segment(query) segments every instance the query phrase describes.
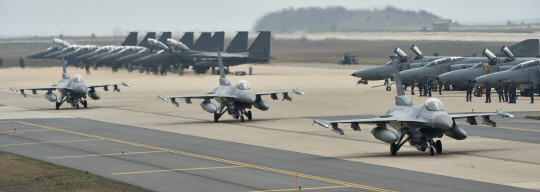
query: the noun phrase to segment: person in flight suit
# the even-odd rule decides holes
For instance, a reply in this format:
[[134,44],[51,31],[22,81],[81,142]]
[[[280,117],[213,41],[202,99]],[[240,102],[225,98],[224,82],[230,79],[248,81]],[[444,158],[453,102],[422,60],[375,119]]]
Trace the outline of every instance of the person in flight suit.
[[423,97],[422,96],[423,82],[422,77],[419,77],[418,86],[420,95],[419,93],[419,97]]
[[428,82],[428,80],[426,76],[424,76],[423,91],[423,96],[427,96]]
[[517,100],[516,96],[517,88],[514,82],[512,80],[511,85],[511,90],[510,92],[511,98],[509,103],[516,103],[516,98]]
[[486,81],[485,85],[485,89],[486,99],[485,103],[491,103],[491,86],[488,81],[487,83]]
[[508,93],[509,85],[506,79],[503,80],[504,86],[504,90],[503,88],[504,94],[504,98],[505,96],[504,102],[508,102]]
[[467,102],[472,102],[472,92],[474,88],[474,85],[470,79],[469,82],[467,85],[467,92],[466,99],[467,97]]
[[432,95],[431,96],[433,85],[432,77],[430,76],[429,75],[427,82],[428,80],[427,86],[428,84],[428,93],[429,91],[428,97],[431,97]]
[[504,100],[503,89],[504,87],[501,80],[500,79],[497,86],[497,90],[496,90],[499,97],[499,102],[505,101]]
[[416,81],[415,83],[415,78],[413,75],[412,77],[410,85],[411,83],[411,95],[415,95],[414,92],[415,85]]
[[530,101],[531,104],[534,103],[534,92],[535,94],[534,89],[533,82],[530,82],[529,94],[531,99],[531,103]]

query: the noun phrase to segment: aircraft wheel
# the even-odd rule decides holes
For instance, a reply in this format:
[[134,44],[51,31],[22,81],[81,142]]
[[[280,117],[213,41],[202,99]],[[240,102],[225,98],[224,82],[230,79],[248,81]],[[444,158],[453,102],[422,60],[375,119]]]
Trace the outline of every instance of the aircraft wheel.
[[56,102],[56,110],[58,110],[60,106],[59,102]]
[[214,122],[218,122],[219,118],[219,116],[215,111],[214,116]]
[[244,122],[244,116],[240,116],[241,123],[242,122]]
[[391,91],[391,87],[389,86],[387,86],[386,89],[386,91]]
[[396,155],[397,153],[397,145],[395,143],[391,143],[390,148],[391,155]]
[[82,103],[85,109],[86,107],[87,109],[87,100],[84,100]]
[[77,109],[79,109],[79,103],[77,103],[76,106]]
[[252,112],[250,111],[248,111],[246,115],[248,117],[248,121],[249,119],[251,122],[252,118]]
[[430,156],[434,156],[434,151],[433,147],[430,147]]
[[435,144],[435,148],[437,153],[442,153],[442,142],[439,140],[437,140]]

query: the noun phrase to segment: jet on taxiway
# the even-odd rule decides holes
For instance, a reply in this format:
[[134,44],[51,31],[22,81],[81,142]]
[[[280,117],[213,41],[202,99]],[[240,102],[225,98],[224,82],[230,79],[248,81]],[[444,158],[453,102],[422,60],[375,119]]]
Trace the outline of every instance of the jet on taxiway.
[[[179,103],[175,100],[179,98],[185,100],[186,103],[191,104],[191,99],[201,99],[205,100],[199,105],[206,111],[210,113],[214,113],[214,121],[218,122],[219,118],[226,112],[234,118],[236,119],[240,118],[243,123],[245,115],[249,120],[252,120],[252,114],[250,110],[253,107],[265,111],[269,109],[268,103],[262,100],[262,96],[267,95],[271,95],[271,99],[278,100],[277,94],[283,94],[283,100],[287,100],[292,101],[292,98],[288,95],[290,92],[303,95],[304,93],[296,89],[289,91],[256,92],[252,91],[249,83],[244,80],[239,81],[236,85],[232,85],[226,77],[224,68],[221,57],[221,54],[218,48],[217,52],[220,74],[220,78],[219,80],[220,86],[216,87],[212,92],[200,95],[176,96],[166,96],[158,95],[159,98],[165,101],[171,100],[172,103],[178,107]],[[214,99],[219,103],[220,103],[219,108],[209,100]]]
[[[17,89],[12,87],[9,88],[14,92],[17,92],[17,90],[20,90],[21,94],[26,97],[25,90],[31,90],[33,94],[37,94],[37,90],[46,90],[47,92],[45,95],[46,99],[52,102],[56,102],[56,110],[65,102],[70,103],[74,107],[79,108],[79,103],[81,103],[85,109],[87,106],[86,95],[95,100],[100,99],[100,94],[94,89],[99,87],[103,87],[105,91],[108,91],[108,86],[113,86],[115,91],[121,92],[118,85],[131,86],[124,82],[117,84],[109,84],[87,85],[83,80],[82,75],[75,75],[72,79],[66,70],[66,64],[62,58],[62,64],[63,68],[62,79],[56,84],[51,86],[45,87],[25,88],[21,88]],[[57,96],[51,91],[58,90],[61,94],[59,102]],[[62,44],[65,42],[58,39],[54,39],[53,42],[57,44]]]
[[[379,117],[367,119],[358,119],[331,121],[322,121],[315,118],[314,122],[326,128],[331,127],[332,131],[344,135],[344,130],[337,125],[341,123],[349,124],[352,129],[356,131],[361,131],[359,124],[374,124],[377,126],[371,132],[377,139],[390,144],[390,149],[391,155],[396,155],[397,151],[407,142],[421,151],[425,151],[428,147],[432,157],[435,152],[442,153],[442,144],[440,140],[434,141],[434,139],[442,137],[444,135],[461,141],[467,137],[466,131],[456,125],[455,120],[457,119],[466,118],[468,123],[472,125],[477,125],[476,117],[480,116],[485,124],[495,126],[496,122],[488,118],[493,115],[500,115],[504,117],[513,117],[512,115],[498,110],[497,113],[480,113],[458,114],[449,114],[445,112],[442,102],[435,98],[428,99],[422,104],[414,106],[412,101],[405,95],[398,69],[397,59],[396,55],[391,57],[394,67],[397,91],[397,95],[395,98],[396,106],[392,108],[384,115]],[[397,131],[397,134],[387,128],[388,124]]]

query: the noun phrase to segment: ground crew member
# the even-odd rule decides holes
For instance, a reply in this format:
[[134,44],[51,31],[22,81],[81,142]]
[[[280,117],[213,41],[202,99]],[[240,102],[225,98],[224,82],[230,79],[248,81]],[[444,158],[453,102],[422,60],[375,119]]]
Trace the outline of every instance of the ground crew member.
[[90,75],[90,70],[89,72],[90,66],[88,63],[86,65],[85,63],[86,75]]
[[423,82],[422,77],[419,77],[418,86],[420,95],[419,93],[419,97],[423,97],[422,96]]
[[491,103],[491,86],[488,81],[487,83],[486,81],[485,89],[486,99],[485,103]]
[[249,75],[253,75],[252,74],[253,69],[251,65],[249,68]]
[[466,99],[467,97],[467,102],[472,102],[472,92],[474,88],[474,84],[473,84],[470,79],[469,82],[467,85],[467,92]]
[[427,76],[424,76],[423,91],[424,95],[423,93],[423,96],[427,96],[428,82]]
[[501,102],[505,100],[504,98],[503,91],[504,86],[503,85],[500,79],[497,86],[497,90],[496,90],[499,97],[499,102]]
[[411,95],[416,95],[414,94],[415,82],[415,78],[416,77],[412,76],[411,83]]
[[531,102],[531,104],[534,103],[534,92],[535,94],[534,89],[533,82],[530,83],[529,93],[531,100],[530,104]]
[[516,98],[517,100],[516,96],[517,88],[514,82],[512,80],[511,85],[511,103],[516,103]]
[[506,79],[503,80],[504,82],[503,81],[504,85],[504,90],[503,88],[504,92],[504,98],[505,96],[504,102],[508,102],[508,90],[509,86],[507,81]]
[[433,86],[432,79],[432,78],[430,75],[428,78],[428,89],[429,93],[428,97],[429,97],[433,96],[431,95]]

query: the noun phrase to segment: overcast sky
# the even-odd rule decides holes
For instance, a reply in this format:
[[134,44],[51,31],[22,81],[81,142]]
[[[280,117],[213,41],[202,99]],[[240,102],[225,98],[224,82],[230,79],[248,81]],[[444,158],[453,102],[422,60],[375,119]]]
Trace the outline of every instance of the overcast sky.
[[0,37],[13,36],[24,34],[38,34],[57,35],[61,33],[65,35],[89,35],[94,32],[98,35],[119,34],[124,34],[128,31],[171,31],[176,34],[185,31],[223,31],[230,32],[244,30],[252,30],[255,21],[266,13],[289,7],[313,7],[342,6],[351,9],[370,9],[377,8],[381,9],[389,5],[408,10],[418,10],[422,9],[440,16],[458,21],[463,24],[503,22],[509,20],[520,22],[532,19],[540,20],[538,9],[540,1],[536,0],[427,0],[401,1],[379,0],[275,0],[268,1],[254,0],[154,0],[25,0],[0,0]]

